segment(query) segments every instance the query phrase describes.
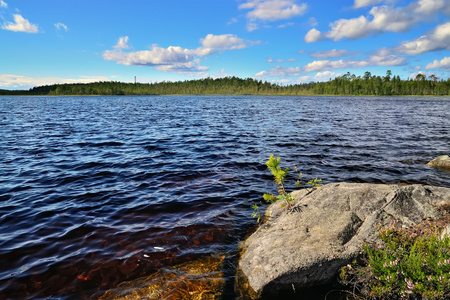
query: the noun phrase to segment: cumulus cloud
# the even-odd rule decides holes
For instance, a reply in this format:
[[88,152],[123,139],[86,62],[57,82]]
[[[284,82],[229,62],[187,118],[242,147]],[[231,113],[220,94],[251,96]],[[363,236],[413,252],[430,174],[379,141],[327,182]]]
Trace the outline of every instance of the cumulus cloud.
[[247,18],[251,20],[275,21],[277,20],[288,19],[294,17],[303,15],[306,11],[307,5],[303,3],[298,5],[294,0],[249,0],[239,6],[239,9],[251,9],[247,14]]
[[2,0],[0,0],[0,7],[8,8],[6,7],[8,7],[7,3],[6,3]]
[[[296,82],[301,83],[315,81],[327,81],[334,78],[342,75],[342,73],[337,73],[330,71],[317,72],[314,76],[302,75],[304,72],[302,68],[298,67],[294,68],[289,68],[277,67],[267,71],[263,71],[254,75],[257,77],[274,77],[278,78],[293,77],[297,77]],[[291,79],[282,79],[280,80],[271,80],[274,82],[280,82],[287,83],[291,82]]]
[[357,9],[360,8],[368,6],[372,6],[376,4],[380,3],[384,0],[355,0],[353,8]]
[[38,33],[38,29],[37,25],[35,25],[31,24],[28,20],[24,19],[21,15],[17,14],[13,14],[14,20],[14,22],[6,22],[2,25],[2,29],[17,32]]
[[323,72],[319,72],[313,77],[315,81],[327,81],[330,79],[334,79],[332,78],[338,77],[342,75],[342,73],[337,73],[329,71],[325,71]]
[[[285,67],[277,66],[266,71],[262,71],[256,74],[257,77],[279,77],[279,78],[300,76],[302,74],[313,72],[318,72],[315,76],[329,77],[325,79],[328,80],[332,74],[337,74],[330,71],[330,70],[339,69],[360,68],[370,66],[400,66],[406,64],[406,57],[392,54],[390,49],[383,48],[373,53],[367,58],[354,60],[350,59],[331,60],[327,59],[315,60],[301,67]],[[316,53],[318,56],[346,54],[351,53],[345,50],[332,50],[327,52],[325,51]],[[318,80],[321,78],[306,76],[310,81],[314,79]]]
[[438,11],[442,10],[443,9],[447,6],[448,8],[448,3],[445,2],[448,0],[420,0],[415,3],[412,4],[412,6],[414,13],[418,14],[431,15]]
[[437,77],[438,78],[442,76],[442,74],[438,73],[426,72],[418,71],[420,72],[415,72],[410,74],[408,77],[408,78],[412,79],[416,79],[416,76],[419,74],[425,75],[427,77],[433,75]]
[[209,55],[215,52],[221,51],[230,50],[242,49],[247,48],[250,43],[232,34],[217,35],[209,34],[204,38],[200,39],[202,47],[197,49],[197,56],[204,56]]
[[369,66],[398,66],[406,64],[406,57],[390,54],[390,51],[387,49],[382,49],[369,56],[368,58],[356,60],[339,60],[335,61],[329,60],[317,60],[307,64],[308,65],[303,66],[303,70],[306,72],[310,72],[325,71],[335,69],[358,68]]
[[171,46],[167,48],[163,48],[156,45],[153,45],[151,49],[147,50],[132,52],[125,52],[113,50],[108,50],[103,53],[103,58],[106,60],[116,61],[118,64],[129,65],[151,66],[166,65],[170,65],[180,63],[186,63],[193,60],[196,52],[193,50],[185,49],[178,46],[177,47]]
[[123,36],[125,37],[120,37],[116,45],[112,47],[115,49],[129,49],[128,42],[129,37],[127,36]]
[[405,42],[395,49],[398,52],[411,55],[421,54],[422,53],[441,50],[450,50],[450,22],[438,25],[438,26],[427,34],[422,36],[417,39],[410,41]]
[[196,72],[203,72],[209,69],[208,67],[200,66],[200,61],[197,57],[204,57],[221,51],[242,49],[260,42],[246,41],[232,34],[216,35],[209,34],[204,38],[200,39],[201,47],[194,49],[188,49],[177,46],[170,46],[166,49],[153,44],[150,50],[145,50],[130,52],[122,51],[128,49],[128,36],[120,37],[118,43],[114,46],[114,50],[107,50],[103,52],[103,59],[111,61],[116,61],[118,64],[140,66],[149,66],[154,67],[158,70],[168,72],[184,74]]
[[246,15],[247,20],[248,18],[247,29],[248,31],[252,31],[259,28],[257,21],[270,22],[281,20],[289,19],[295,17],[304,15],[308,7],[305,3],[296,3],[296,0],[248,0],[239,6],[239,9],[244,10],[250,10]]
[[65,24],[61,23],[57,23],[53,25],[55,26],[57,30],[62,30],[67,31],[68,29],[68,28]]
[[337,73],[329,71],[325,71],[323,72],[319,72],[314,75],[315,76],[310,76],[306,75],[298,77],[297,82],[298,83],[300,83],[317,82],[327,81],[334,78],[342,75],[342,73]]
[[300,76],[301,72],[302,74],[302,69],[299,67],[289,67],[289,68],[278,66],[274,68],[273,68],[268,71],[262,71],[256,74],[255,75],[255,76],[260,77],[282,77],[280,78],[287,77]]
[[308,43],[316,42],[324,38],[324,37],[321,32],[314,28],[310,29],[304,38],[305,42]]
[[441,60],[435,60],[431,63],[427,64],[425,68],[426,70],[437,69],[450,70],[450,57],[446,57]]
[[105,76],[82,76],[76,79],[63,78],[53,77],[37,78],[18,75],[4,74],[0,74],[0,86],[10,88],[21,88],[28,87],[26,88],[37,86],[56,84],[71,83],[86,83],[102,81],[107,81],[112,80]]
[[342,49],[341,50],[333,49],[331,50],[319,51],[315,52],[310,55],[311,57],[320,58],[335,58],[348,56],[357,55],[360,53],[357,53]]
[[209,67],[204,66],[200,66],[200,61],[197,59],[193,59],[195,60],[183,63],[176,63],[164,65],[159,65],[154,68],[159,71],[160,71],[176,73],[182,74],[186,74],[202,72],[209,70]]
[[[369,12],[369,17],[363,16],[350,19],[340,19],[330,24],[331,30],[322,34],[316,29],[309,31],[305,37],[305,42],[315,42],[324,38],[328,38],[337,41],[344,38],[355,39],[366,37],[372,34],[387,32],[404,32],[410,29],[415,25],[420,22],[426,21],[433,17],[442,11],[450,11],[450,0],[419,0],[406,6],[400,7],[379,6],[371,8]],[[355,8],[361,7],[373,4],[382,1],[363,0],[355,1]]]
[[296,60],[297,59],[291,58],[285,60],[281,59],[277,59],[270,57],[268,57],[267,60],[268,63],[272,63],[277,62],[277,63],[290,62],[295,62]]

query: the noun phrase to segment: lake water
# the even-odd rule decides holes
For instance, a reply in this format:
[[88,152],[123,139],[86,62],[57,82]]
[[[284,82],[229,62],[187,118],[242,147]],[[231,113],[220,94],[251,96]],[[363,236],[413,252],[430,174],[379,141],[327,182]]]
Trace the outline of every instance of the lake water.
[[225,255],[226,299],[234,299],[233,286],[239,243],[255,226],[251,206],[255,202],[263,208],[262,193],[277,191],[265,163],[271,154],[282,157],[282,166],[291,168],[294,163],[302,172],[305,179],[322,178],[324,182],[420,183],[450,187],[450,172],[429,167],[424,164],[437,156],[450,153],[450,98],[442,98],[213,96],[61,97],[0,97],[0,299],[44,298],[49,297],[76,299],[95,297],[120,283],[150,274],[161,268],[212,255]]

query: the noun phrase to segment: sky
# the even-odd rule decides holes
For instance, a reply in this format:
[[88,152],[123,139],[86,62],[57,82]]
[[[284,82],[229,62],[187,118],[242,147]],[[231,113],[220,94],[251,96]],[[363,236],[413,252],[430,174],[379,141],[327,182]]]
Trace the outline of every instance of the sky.
[[328,80],[347,73],[362,76],[367,71],[374,75],[384,76],[388,70],[404,79],[413,78],[419,73],[447,80],[450,70],[450,0],[346,0],[334,1],[312,0],[73,0],[0,0],[0,89],[27,89],[37,86],[59,83],[78,83],[102,81],[135,82],[148,83],[234,76],[261,80],[285,85]]

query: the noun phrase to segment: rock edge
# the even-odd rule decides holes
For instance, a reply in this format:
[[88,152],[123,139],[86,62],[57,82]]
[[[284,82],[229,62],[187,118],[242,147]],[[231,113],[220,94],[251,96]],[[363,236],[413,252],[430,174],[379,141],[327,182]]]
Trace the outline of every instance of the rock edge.
[[289,289],[300,290],[330,283],[335,280],[337,273],[341,267],[349,263],[359,255],[362,243],[374,241],[380,225],[385,227],[393,220],[398,220],[403,227],[413,226],[428,218],[434,219],[440,217],[441,213],[436,210],[437,206],[450,202],[450,188],[421,185],[411,185],[407,186],[361,183],[331,183],[312,191],[306,189],[294,192],[295,201],[290,209],[283,209],[280,202],[273,204],[267,209],[268,220],[243,243],[243,250],[239,265],[240,270],[246,278],[251,289],[259,296]]

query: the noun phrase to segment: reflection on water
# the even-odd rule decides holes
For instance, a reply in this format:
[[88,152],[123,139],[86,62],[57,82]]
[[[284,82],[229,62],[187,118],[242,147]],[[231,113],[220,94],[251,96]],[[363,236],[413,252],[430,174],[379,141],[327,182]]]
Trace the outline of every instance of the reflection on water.
[[261,193],[276,189],[264,164],[271,153],[282,157],[283,166],[298,165],[306,179],[321,177],[325,182],[348,181],[352,182],[417,183],[450,186],[450,173],[426,166],[426,161],[450,151],[450,101],[446,98],[392,98],[208,96],[169,96],[147,97],[0,97],[0,299],[45,297],[82,298],[96,297],[124,282],[155,274],[164,268],[215,256],[226,256],[222,270],[225,281],[225,298],[234,298],[232,289],[239,241],[254,227],[255,221],[251,219],[251,203],[261,203]]

